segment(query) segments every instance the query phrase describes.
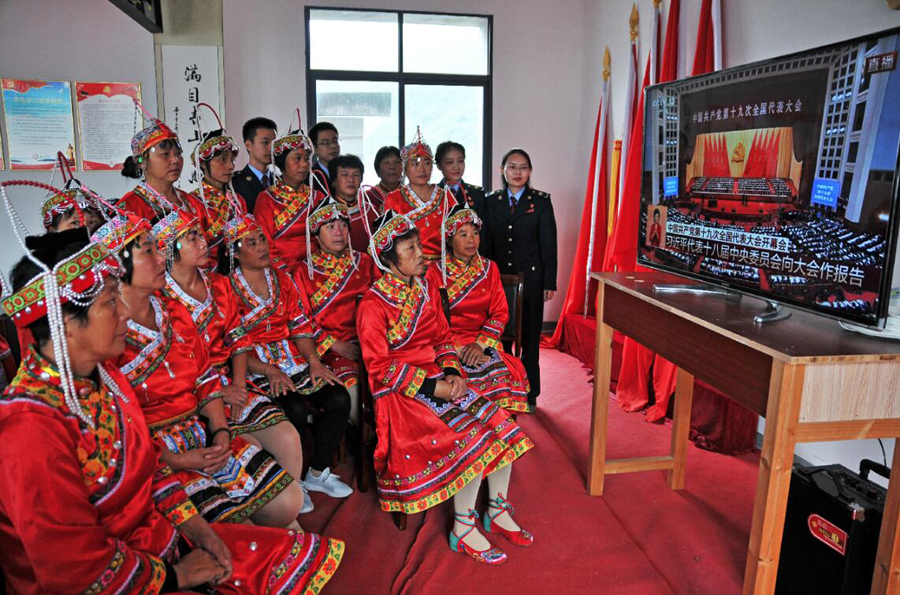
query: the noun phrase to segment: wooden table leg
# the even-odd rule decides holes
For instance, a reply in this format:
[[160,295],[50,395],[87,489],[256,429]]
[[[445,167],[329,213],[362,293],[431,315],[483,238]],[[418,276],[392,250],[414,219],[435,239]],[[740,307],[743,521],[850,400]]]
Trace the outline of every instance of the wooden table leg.
[[608,425],[609,392],[610,384],[613,330],[611,327],[603,323],[603,299],[605,284],[601,282],[598,289],[597,300],[597,319],[593,395],[588,478],[588,493],[596,497],[603,494],[606,460],[606,448]]
[[679,490],[684,488],[687,446],[689,441],[689,436],[694,380],[694,376],[678,367],[676,385],[671,443],[671,455],[673,459],[673,469],[668,472],[668,485],[670,489]]
[[[900,540],[896,539],[898,527],[900,523],[900,483],[891,481],[888,488],[887,497],[884,508],[872,585],[871,594],[875,595],[900,593]],[[896,437],[891,469],[900,469],[900,438]]]
[[774,592],[790,483],[804,375],[804,365],[787,365],[777,360],[773,362],[766,413],[766,425],[762,448],[743,588],[744,595],[755,594],[769,594]]

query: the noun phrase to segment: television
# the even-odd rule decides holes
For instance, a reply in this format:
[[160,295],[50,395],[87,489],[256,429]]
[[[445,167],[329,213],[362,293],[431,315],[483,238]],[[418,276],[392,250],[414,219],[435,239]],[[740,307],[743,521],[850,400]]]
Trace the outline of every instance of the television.
[[806,51],[646,88],[642,182],[638,240],[638,264],[802,309],[872,327],[883,327],[887,315],[898,223],[898,156],[900,152],[900,72],[897,68],[900,28]]

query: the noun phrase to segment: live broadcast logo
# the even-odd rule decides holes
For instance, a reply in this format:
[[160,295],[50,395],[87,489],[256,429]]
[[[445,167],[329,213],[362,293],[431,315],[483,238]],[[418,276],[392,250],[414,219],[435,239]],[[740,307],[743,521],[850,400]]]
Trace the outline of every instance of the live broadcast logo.
[[896,67],[897,51],[873,56],[866,58],[865,73],[866,75],[895,70]]

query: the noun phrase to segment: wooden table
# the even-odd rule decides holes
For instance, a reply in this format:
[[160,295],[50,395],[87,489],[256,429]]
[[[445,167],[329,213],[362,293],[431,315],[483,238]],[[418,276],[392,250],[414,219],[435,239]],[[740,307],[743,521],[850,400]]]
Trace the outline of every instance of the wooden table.
[[[591,274],[601,283],[598,292],[596,354],[588,488],[590,495],[602,495],[606,474],[667,469],[670,489],[683,489],[694,376],[766,418],[743,590],[744,594],[774,592],[795,444],[801,442],[900,437],[900,343],[875,339],[842,330],[834,320],[795,310],[788,320],[759,325],[752,318],[765,310],[765,302],[747,296],[738,301],[707,295],[653,293],[654,284],[686,283],[685,279],[660,272],[625,274]],[[678,366],[671,451],[667,456],[606,460],[611,350],[614,329],[635,340]],[[900,482],[890,482],[880,535],[872,593],[900,593],[900,539],[895,538],[900,510]],[[892,467],[900,470],[900,439],[895,444]]]

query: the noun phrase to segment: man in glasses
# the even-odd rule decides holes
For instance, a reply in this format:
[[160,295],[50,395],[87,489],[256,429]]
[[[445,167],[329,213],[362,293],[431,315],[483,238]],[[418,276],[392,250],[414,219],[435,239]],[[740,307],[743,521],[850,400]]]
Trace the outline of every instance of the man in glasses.
[[313,143],[315,151],[315,157],[310,187],[316,190],[333,194],[333,189],[330,183],[329,163],[340,155],[341,150],[338,130],[331,122],[322,121],[313,126],[309,131],[309,136]]

